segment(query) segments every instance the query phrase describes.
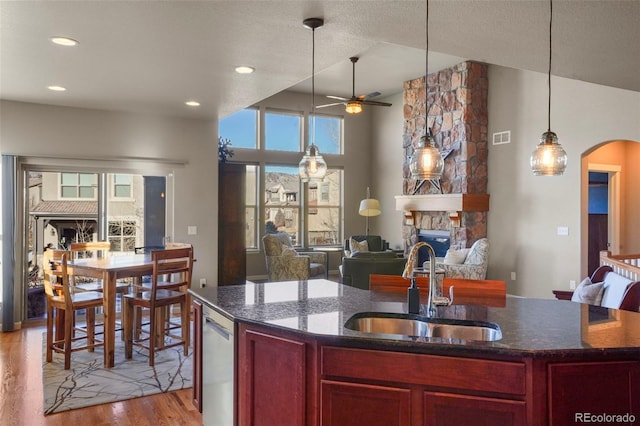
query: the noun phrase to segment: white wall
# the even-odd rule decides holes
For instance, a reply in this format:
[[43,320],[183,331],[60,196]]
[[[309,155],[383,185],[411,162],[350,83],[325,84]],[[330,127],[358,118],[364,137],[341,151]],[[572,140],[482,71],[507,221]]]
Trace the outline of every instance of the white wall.
[[[168,212],[174,223],[173,240],[192,243],[197,260],[194,271],[194,282],[205,276],[210,284],[217,282],[217,120],[196,120],[139,114],[60,107],[1,100],[0,137],[2,153],[26,156],[100,160],[120,166],[150,164],[154,161],[135,161],[141,158],[158,161],[161,168],[173,168],[174,182],[174,212]],[[196,225],[199,233],[195,236],[187,235],[187,225]],[[82,160],[66,161],[71,164],[81,164]]]
[[373,127],[372,138],[371,183],[372,197],[379,199],[382,212],[380,216],[371,219],[371,233],[380,235],[388,241],[391,248],[403,248],[402,227],[402,212],[395,209],[395,195],[402,195],[403,181],[403,130],[404,126],[403,105],[403,93],[400,92],[392,96],[386,97],[383,101],[392,103],[392,107],[373,107]]
[[[494,132],[511,130],[511,143],[507,145],[489,145],[489,180],[488,191],[491,196],[488,229],[488,236],[491,242],[489,278],[506,280],[509,292],[529,297],[552,298],[552,289],[568,289],[570,280],[581,281],[581,156],[591,148],[605,141],[621,139],[640,140],[640,93],[555,77],[552,77],[551,129],[557,134],[568,155],[568,166],[564,175],[555,177],[536,177],[530,171],[529,158],[541,135],[547,128],[547,79],[545,74],[517,70],[490,65],[488,106],[489,120],[489,139]],[[569,227],[569,236],[557,236],[557,226]],[[509,280],[511,271],[516,272],[516,281]]]

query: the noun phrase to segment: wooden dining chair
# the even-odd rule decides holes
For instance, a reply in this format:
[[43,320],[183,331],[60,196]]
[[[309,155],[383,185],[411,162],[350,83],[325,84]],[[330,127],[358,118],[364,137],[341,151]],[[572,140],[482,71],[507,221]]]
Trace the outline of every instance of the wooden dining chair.
[[[191,247],[151,251],[153,266],[151,288],[134,287],[131,293],[123,295],[123,312],[125,351],[125,357],[129,360],[132,356],[132,349],[134,345],[149,350],[149,365],[154,366],[155,352],[177,346],[183,346],[185,355],[187,355],[190,339],[190,324],[188,299],[185,286],[189,285],[193,266],[193,251]],[[180,305],[180,335],[175,334],[175,328],[166,320],[167,308],[173,305]],[[134,319],[134,312],[135,308],[146,308],[149,312],[149,319],[148,330],[143,330],[138,321]]]
[[[69,250],[71,254],[70,259],[88,259],[86,258],[99,259],[105,258],[110,255],[111,245],[108,241],[98,241],[96,242],[87,242],[71,243]],[[103,292],[103,284],[101,280],[87,277],[73,276],[72,283],[79,291],[96,291]],[[118,282],[116,286],[116,291],[120,293],[127,291],[130,284],[126,282]]]
[[[74,292],[73,286],[70,285],[67,263],[70,253],[65,251],[61,256],[59,272],[45,271],[44,284],[47,304],[46,361],[52,362],[53,352],[64,353],[64,369],[69,369],[71,362],[71,353],[80,350],[86,350],[93,352],[95,347],[104,346],[104,341],[95,338],[95,309],[103,305],[103,293],[86,291],[80,292]],[[61,311],[65,313],[63,338],[54,338],[54,328],[55,318]],[[80,310],[85,310],[86,322],[86,328],[80,327],[75,327],[75,313]],[[61,277],[62,294],[59,294],[52,282],[53,277]],[[85,339],[85,344],[72,346],[73,342]],[[81,331],[82,335],[78,337],[73,331]],[[45,264],[49,264],[51,259],[47,259]]]

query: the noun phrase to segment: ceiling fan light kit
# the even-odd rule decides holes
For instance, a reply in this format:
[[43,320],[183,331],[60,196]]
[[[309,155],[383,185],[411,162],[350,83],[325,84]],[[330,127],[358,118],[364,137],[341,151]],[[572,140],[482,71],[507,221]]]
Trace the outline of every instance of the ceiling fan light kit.
[[345,110],[348,113],[353,114],[357,114],[363,111],[362,103],[359,101],[351,101],[347,103]]
[[392,105],[391,103],[370,100],[372,98],[378,96],[382,93],[378,92],[373,92],[366,95],[355,96],[355,65],[359,58],[354,56],[349,58],[352,63],[352,94],[351,98],[347,98],[336,96],[328,95],[327,98],[338,100],[341,102],[338,102],[319,106],[316,108],[322,108],[340,105],[345,105],[345,111],[350,114],[357,114],[363,112],[363,105],[380,106],[384,106],[388,107]]

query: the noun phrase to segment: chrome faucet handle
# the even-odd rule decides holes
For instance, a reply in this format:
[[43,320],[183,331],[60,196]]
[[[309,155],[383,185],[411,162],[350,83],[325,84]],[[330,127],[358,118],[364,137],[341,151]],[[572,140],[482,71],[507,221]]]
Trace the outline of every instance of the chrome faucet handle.
[[452,285],[449,289],[449,297],[441,296],[433,296],[433,302],[432,300],[433,305],[438,306],[450,306],[453,302],[454,297],[453,294],[453,287]]

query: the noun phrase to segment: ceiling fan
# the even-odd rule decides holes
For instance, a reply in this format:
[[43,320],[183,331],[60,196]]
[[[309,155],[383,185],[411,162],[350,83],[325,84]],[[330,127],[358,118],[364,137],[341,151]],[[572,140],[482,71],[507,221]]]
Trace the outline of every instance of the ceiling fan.
[[338,100],[341,102],[317,106],[315,108],[321,108],[339,105],[345,105],[346,113],[357,114],[363,111],[363,105],[382,106],[390,107],[393,104],[389,103],[370,100],[372,98],[378,96],[382,93],[378,92],[373,92],[366,95],[355,96],[355,65],[359,58],[356,57],[349,58],[352,63],[352,97],[348,99],[343,97],[327,95],[327,98]]

